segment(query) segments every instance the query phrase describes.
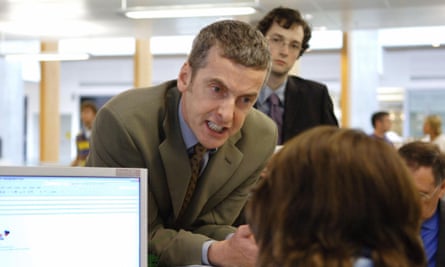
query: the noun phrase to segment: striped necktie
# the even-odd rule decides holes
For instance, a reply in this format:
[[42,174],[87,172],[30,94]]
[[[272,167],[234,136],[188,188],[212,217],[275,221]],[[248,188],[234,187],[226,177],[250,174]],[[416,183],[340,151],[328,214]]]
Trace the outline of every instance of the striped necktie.
[[197,181],[200,174],[202,160],[207,150],[202,144],[198,143],[193,147],[193,152],[190,157],[191,171],[191,177],[181,209],[179,213],[178,219],[180,218],[185,211],[189,204],[191,200],[193,194],[196,187]]

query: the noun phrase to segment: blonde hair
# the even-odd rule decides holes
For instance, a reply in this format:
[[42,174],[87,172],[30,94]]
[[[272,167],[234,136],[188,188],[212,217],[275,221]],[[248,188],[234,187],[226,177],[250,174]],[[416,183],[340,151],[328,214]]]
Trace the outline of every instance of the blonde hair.
[[428,124],[431,131],[434,135],[440,135],[442,132],[442,121],[439,115],[430,115],[426,117],[425,122],[426,123]]

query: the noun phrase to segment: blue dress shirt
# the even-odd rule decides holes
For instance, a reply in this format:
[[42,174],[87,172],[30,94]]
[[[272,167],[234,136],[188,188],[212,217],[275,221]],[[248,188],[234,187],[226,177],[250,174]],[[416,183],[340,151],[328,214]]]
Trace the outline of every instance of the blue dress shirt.
[[423,243],[425,251],[427,257],[428,267],[435,267],[436,263],[436,257],[438,240],[439,228],[439,214],[437,209],[432,217],[425,221],[423,223],[421,227],[421,236]]

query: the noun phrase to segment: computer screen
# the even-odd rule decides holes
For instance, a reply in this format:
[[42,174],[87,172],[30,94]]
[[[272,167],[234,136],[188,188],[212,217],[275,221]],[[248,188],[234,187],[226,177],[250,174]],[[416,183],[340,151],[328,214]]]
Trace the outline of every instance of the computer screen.
[[148,173],[146,169],[124,168],[62,167],[0,167],[0,267],[95,267],[99,266],[116,267],[147,267],[147,179]]

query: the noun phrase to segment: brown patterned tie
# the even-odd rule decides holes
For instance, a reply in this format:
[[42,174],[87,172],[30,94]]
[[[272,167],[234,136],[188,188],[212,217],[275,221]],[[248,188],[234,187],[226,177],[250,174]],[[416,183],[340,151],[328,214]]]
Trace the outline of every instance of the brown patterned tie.
[[194,150],[190,157],[191,171],[191,177],[186,193],[183,204],[179,213],[178,219],[180,218],[185,211],[190,202],[197,183],[198,178],[200,173],[201,165],[202,160],[207,150],[202,144],[198,143],[194,146]]

